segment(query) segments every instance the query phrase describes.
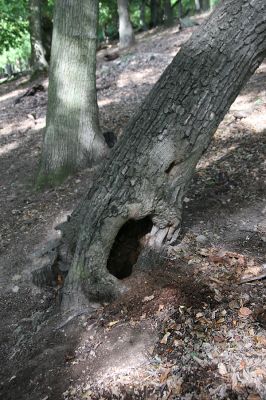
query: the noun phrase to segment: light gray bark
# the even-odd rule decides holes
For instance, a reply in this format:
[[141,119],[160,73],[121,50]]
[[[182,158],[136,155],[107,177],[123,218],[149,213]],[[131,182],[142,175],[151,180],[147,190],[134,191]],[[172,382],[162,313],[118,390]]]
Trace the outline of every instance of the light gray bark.
[[150,215],[153,225],[151,236],[157,244],[173,242],[180,229],[183,199],[197,163],[208,146],[216,129],[243,86],[254,72],[264,58],[266,50],[266,0],[225,0],[215,10],[207,22],[199,28],[182,48],[151,91],[124,131],[124,135],[107,162],[102,168],[94,185],[74,212],[69,222],[62,227],[65,240],[69,242],[74,250],[74,259],[68,275],[64,290],[63,307],[78,307],[89,299],[109,299],[118,295],[123,288],[123,284],[107,271],[107,261],[116,236],[123,225],[130,219],[140,219]]
[[134,32],[132,26],[129,15],[128,4],[128,0],[117,0],[118,9],[119,21],[119,46],[120,48],[124,48],[132,46],[134,44],[135,40]]
[[198,12],[200,12],[201,8],[200,0],[195,0],[195,10]]
[[74,171],[89,165],[101,159],[105,153],[106,147],[103,137],[100,133],[96,92],[96,53],[98,10],[98,1],[90,0],[57,0],[55,8],[49,83],[47,120],[43,146],[41,170],[39,177],[39,185],[46,181],[53,183],[61,180]]
[[30,31],[31,53],[31,58],[30,62],[32,71],[34,76],[41,72],[48,70],[48,64],[45,57],[45,50],[42,41],[41,15],[41,0],[29,0],[29,27]]

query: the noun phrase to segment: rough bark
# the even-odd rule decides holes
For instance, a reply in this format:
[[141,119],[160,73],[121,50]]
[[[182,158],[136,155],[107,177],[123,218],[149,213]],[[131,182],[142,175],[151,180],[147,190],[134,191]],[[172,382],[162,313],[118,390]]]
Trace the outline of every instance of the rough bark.
[[170,243],[174,241],[179,232],[183,199],[197,163],[209,144],[216,129],[243,86],[254,72],[264,58],[266,50],[266,0],[225,0],[215,10],[205,25],[200,27],[183,47],[162,75],[126,128],[123,137],[115,148],[108,161],[101,169],[94,185],[74,212],[69,222],[62,227],[63,235],[75,251],[73,262],[66,281],[63,298],[63,307],[78,307],[88,300],[109,299],[118,295],[123,289],[123,284],[108,271],[107,267],[109,255],[118,232],[130,219],[139,220],[147,216],[151,218],[153,226],[151,236],[154,244]]
[[30,32],[31,52],[31,58],[30,63],[33,74],[33,76],[48,70],[48,64],[45,57],[45,49],[43,45],[42,37],[41,14],[41,0],[29,0],[29,28]]
[[118,7],[119,23],[119,46],[120,48],[124,48],[132,46],[134,44],[135,40],[134,32],[132,26],[129,15],[128,4],[128,0],[117,0]]
[[96,56],[98,9],[98,1],[90,0],[57,0],[55,8],[51,61],[49,83],[47,121],[42,153],[41,170],[39,176],[38,184],[59,182],[76,170],[87,166],[101,159],[107,150],[104,139],[100,132],[98,117],[98,110],[96,92]]

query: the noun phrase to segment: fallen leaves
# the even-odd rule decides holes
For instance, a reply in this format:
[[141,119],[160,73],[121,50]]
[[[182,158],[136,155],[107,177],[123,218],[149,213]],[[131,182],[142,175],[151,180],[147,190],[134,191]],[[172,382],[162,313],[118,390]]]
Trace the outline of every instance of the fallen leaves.
[[160,342],[162,344],[167,344],[168,339],[171,334],[170,332],[167,332],[163,337]]
[[169,376],[171,372],[171,368],[167,368],[169,369],[165,369],[165,371],[161,374],[160,379],[160,383],[164,383],[167,379]]
[[252,314],[252,310],[248,309],[250,308],[245,307],[241,307],[238,312],[239,317],[243,318],[247,318],[248,317]]
[[220,375],[226,375],[227,373],[227,369],[225,365],[226,364],[220,363],[218,365],[218,370]]
[[108,327],[112,327],[121,321],[117,320],[114,320],[116,321],[112,321],[108,323]]
[[264,336],[255,336],[255,338],[254,338],[256,343],[259,345],[264,346],[266,347],[266,337]]
[[148,302],[154,299],[155,296],[153,295],[149,296],[143,297],[145,298],[141,301],[144,302]]

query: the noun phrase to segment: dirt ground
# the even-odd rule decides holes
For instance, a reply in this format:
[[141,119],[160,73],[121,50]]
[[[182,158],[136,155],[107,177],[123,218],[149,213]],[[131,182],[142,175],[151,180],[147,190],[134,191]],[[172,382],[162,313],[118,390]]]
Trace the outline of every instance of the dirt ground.
[[[38,267],[38,255],[45,251],[60,234],[53,227],[66,219],[92,182],[93,170],[86,170],[70,178],[61,186],[38,192],[34,188],[40,155],[47,100],[47,79],[37,82],[29,82],[27,77],[0,85],[0,205],[0,352],[1,356],[0,387],[1,398],[6,400],[149,399],[266,399],[266,279],[266,164],[265,160],[266,136],[266,63],[263,63],[242,91],[217,131],[213,142],[201,161],[184,203],[184,220],[179,243],[160,256],[151,252],[148,259],[140,258],[131,275],[124,279],[129,291],[113,304],[95,305],[77,315],[59,315],[59,287],[37,287],[32,282],[32,271]],[[114,131],[119,137],[129,118],[183,43],[197,27],[179,31],[178,26],[165,30],[159,29],[138,35],[136,46],[112,61],[105,61],[104,55],[117,51],[115,47],[98,52],[97,85],[102,131]],[[44,89],[31,96],[20,97],[30,88],[40,82]]]

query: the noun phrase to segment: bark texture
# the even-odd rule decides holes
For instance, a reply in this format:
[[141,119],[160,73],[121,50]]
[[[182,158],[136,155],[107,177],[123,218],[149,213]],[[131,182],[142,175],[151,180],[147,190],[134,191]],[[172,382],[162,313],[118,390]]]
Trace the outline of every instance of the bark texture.
[[254,72],[264,58],[266,49],[266,0],[225,0],[215,10],[205,25],[200,28],[183,47],[162,75],[126,128],[122,138],[101,170],[94,185],[74,212],[69,222],[62,227],[63,234],[74,250],[74,259],[67,278],[63,298],[63,307],[78,307],[88,300],[109,299],[118,295],[123,288],[123,284],[108,271],[107,266],[109,255],[116,236],[125,223],[130,220],[139,220],[149,216],[153,224],[151,238],[155,244],[170,243],[177,237],[180,227],[183,199],[197,163],[208,146],[216,129],[243,86]]
[[130,19],[128,7],[128,0],[117,0],[118,9],[119,21],[119,44],[120,48],[124,48],[132,46],[134,44],[135,40],[134,32],[132,26]]
[[38,73],[48,70],[48,64],[45,57],[46,54],[42,39],[41,10],[42,5],[41,0],[29,0],[29,27],[30,31],[31,53],[31,58],[30,62],[34,77]]
[[98,1],[90,0],[57,0],[55,8],[54,23],[51,60],[48,99],[47,121],[44,139],[39,184],[49,182],[53,183],[61,180],[74,171],[89,165],[102,158],[106,151],[106,147],[104,139],[100,132],[98,117],[98,110],[96,92],[96,56],[98,9]]

